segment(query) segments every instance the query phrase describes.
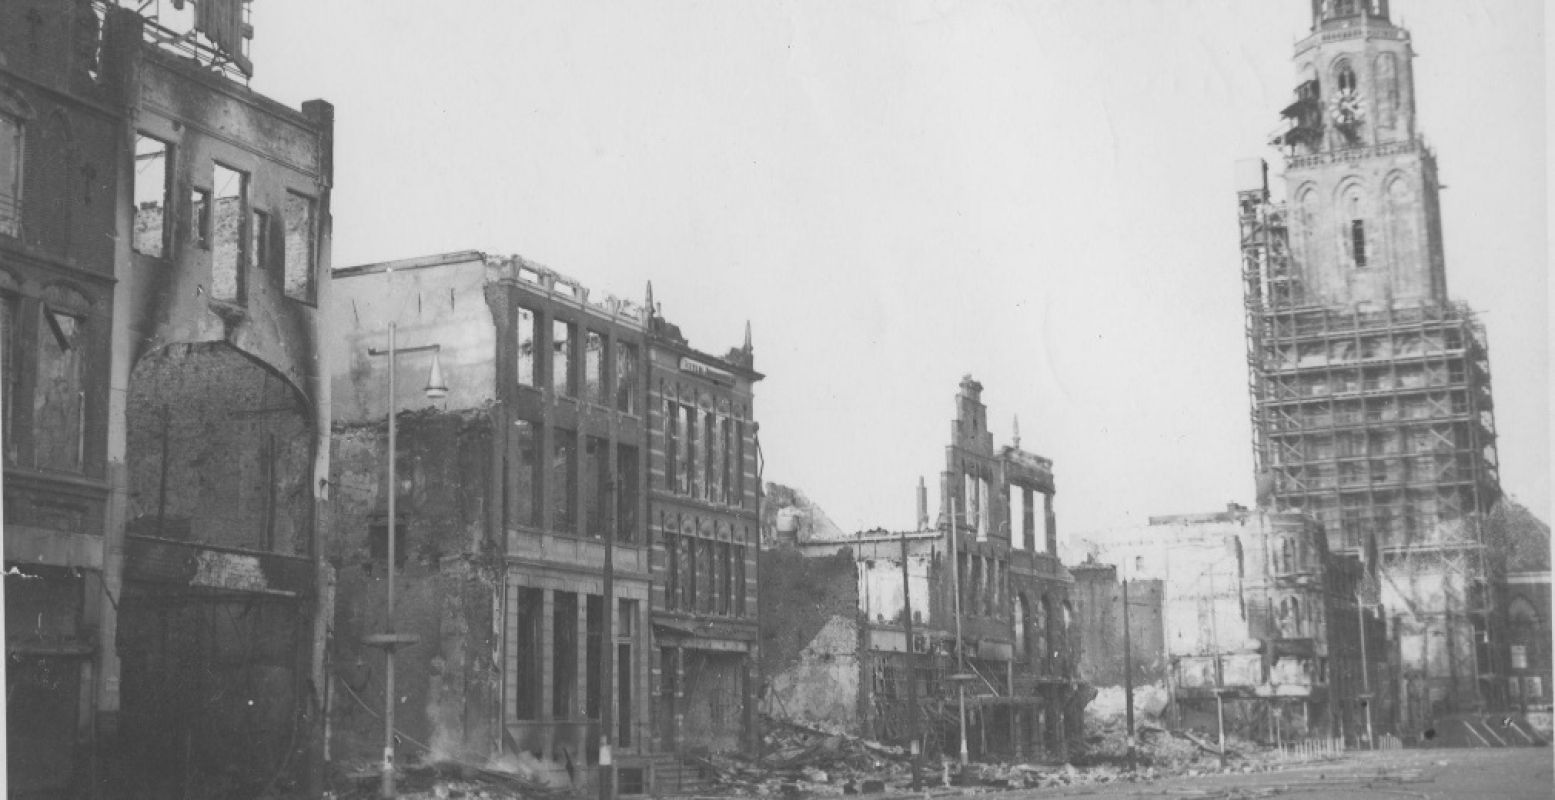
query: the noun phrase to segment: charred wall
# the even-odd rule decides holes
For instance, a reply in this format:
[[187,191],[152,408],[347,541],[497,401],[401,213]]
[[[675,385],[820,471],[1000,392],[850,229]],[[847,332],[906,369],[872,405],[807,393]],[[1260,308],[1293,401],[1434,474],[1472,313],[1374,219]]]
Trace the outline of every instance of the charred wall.
[[498,683],[492,610],[501,582],[500,559],[485,533],[485,517],[491,478],[491,419],[486,413],[426,411],[402,414],[397,425],[396,600],[394,620],[386,619],[387,535],[386,424],[337,425],[332,438],[331,482],[335,487],[328,558],[337,571],[336,603],[329,669],[339,695],[333,704],[338,758],[345,764],[371,762],[381,753],[384,664],[381,650],[360,644],[364,636],[388,630],[418,635],[418,644],[400,650],[396,657],[396,727],[442,756],[482,760],[491,749]]

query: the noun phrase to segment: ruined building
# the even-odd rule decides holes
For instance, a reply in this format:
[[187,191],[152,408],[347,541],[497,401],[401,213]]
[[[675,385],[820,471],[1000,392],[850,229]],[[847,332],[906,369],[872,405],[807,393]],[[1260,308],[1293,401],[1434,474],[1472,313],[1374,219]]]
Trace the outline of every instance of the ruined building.
[[[1356,604],[1362,566],[1354,556],[1330,553],[1322,528],[1306,515],[1245,509],[1234,505],[1222,512],[1151,517],[1148,525],[1089,534],[1083,542],[1092,562],[1116,565],[1116,577],[1131,581],[1134,625],[1141,610],[1154,627],[1141,636],[1134,626],[1130,655],[1137,685],[1151,682],[1166,689],[1171,702],[1167,710],[1175,723],[1214,731],[1218,726],[1217,696],[1224,704],[1228,729],[1246,737],[1270,743],[1309,736],[1364,736],[1366,729],[1366,702],[1372,704],[1374,734],[1390,728],[1386,696],[1374,703],[1364,696],[1366,688],[1383,690],[1393,675],[1382,619]],[[1120,629],[1111,630],[1111,648],[1121,659]],[[1366,639],[1365,661],[1359,632],[1364,624]]]
[[1277,510],[1306,512],[1323,523],[1331,551],[1361,555],[1368,565],[1367,602],[1382,603],[1402,669],[1395,687],[1399,721],[1406,731],[1422,730],[1439,714],[1500,705],[1504,700],[1504,642],[1495,616],[1500,554],[1486,539],[1485,518],[1500,497],[1485,329],[1470,310],[1447,296],[1435,155],[1416,129],[1411,35],[1389,19],[1387,0],[1314,1],[1312,32],[1294,46],[1298,85],[1275,143],[1285,149],[1286,204],[1272,201],[1263,163],[1243,161],[1237,172],[1254,450],[1261,504]]
[[[595,294],[577,281],[520,257],[463,252],[341,269],[335,275],[333,531],[330,556],[339,569],[331,657],[337,692],[330,705],[338,760],[374,763],[382,745],[383,655],[361,639],[384,630],[417,638],[396,653],[397,728],[436,755],[480,763],[499,753],[533,761],[551,780],[582,787],[596,781],[602,735],[608,733],[622,792],[648,787],[660,754],[686,746],[737,748],[750,729],[747,707],[755,580],[747,538],[755,525],[755,454],[749,347],[721,359],[692,350],[674,327],[638,303]],[[392,404],[398,421],[396,487],[386,486],[386,420]],[[387,385],[389,324],[395,324],[398,371],[392,392]],[[395,564],[388,563],[388,492],[395,491]],[[396,569],[396,607],[387,615],[385,575]],[[429,754],[407,745],[397,758],[414,761]],[[430,400],[422,390],[433,383],[447,388]]]
[[757,743],[754,696],[757,649],[756,602],[760,482],[752,387],[764,376],[754,371],[749,326],[744,344],[721,358],[694,350],[678,330],[659,315],[649,292],[647,396],[650,532],[654,575],[652,617],[657,689],[653,700],[657,750],[672,752],[755,750]]
[[[778,716],[903,744],[912,738],[908,680],[919,701],[918,731],[926,752],[956,755],[961,742],[956,674],[966,674],[967,749],[973,758],[1063,757],[1079,728],[1086,692],[1077,679],[1078,643],[1070,575],[1057,559],[1052,462],[1020,448],[1019,441],[995,449],[978,383],[967,377],[961,383],[942,484],[942,514],[931,528],[921,487],[918,530],[895,533],[877,530],[839,538],[803,537],[763,553],[764,671],[769,682],[763,708]],[[913,626],[910,642],[906,627],[908,602]]]
[[108,4],[39,0],[0,6],[0,385],[4,386],[8,681],[11,791],[24,795],[161,794],[220,796],[306,783],[316,765],[322,629],[318,612],[318,500],[327,469],[328,402],[318,365],[318,304],[327,294],[333,111],[320,100],[292,110],[249,90],[243,4],[219,0],[189,29],[172,30],[151,19],[155,3],[133,10]]

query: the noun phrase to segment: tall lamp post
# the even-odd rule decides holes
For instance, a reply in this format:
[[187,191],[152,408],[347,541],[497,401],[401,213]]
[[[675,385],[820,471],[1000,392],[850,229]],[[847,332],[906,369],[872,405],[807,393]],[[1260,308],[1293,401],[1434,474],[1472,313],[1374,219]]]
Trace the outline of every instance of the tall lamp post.
[[430,351],[434,354],[427,384],[424,391],[429,400],[437,400],[446,397],[448,389],[444,382],[438,357],[440,346],[435,344],[403,348],[397,348],[396,323],[391,321],[388,325],[388,349],[369,348],[369,356],[388,356],[386,401],[388,425],[387,486],[387,570],[385,620],[385,632],[364,637],[364,644],[383,648],[385,652],[384,748],[381,769],[381,798],[396,797],[394,767],[395,656],[398,647],[415,644],[419,638],[412,634],[397,633],[395,629],[395,574],[397,566],[396,538],[398,489],[396,471],[397,436],[395,392],[397,358],[399,354]]

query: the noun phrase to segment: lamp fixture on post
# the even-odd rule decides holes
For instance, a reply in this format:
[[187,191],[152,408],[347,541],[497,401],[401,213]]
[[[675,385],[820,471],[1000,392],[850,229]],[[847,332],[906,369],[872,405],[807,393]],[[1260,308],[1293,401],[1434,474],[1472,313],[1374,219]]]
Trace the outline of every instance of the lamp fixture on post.
[[397,323],[389,322],[387,331],[388,347],[384,350],[369,348],[368,355],[388,357],[386,405],[387,415],[387,457],[386,470],[387,502],[386,549],[387,555],[386,576],[385,632],[364,637],[364,644],[383,648],[385,652],[384,748],[381,769],[381,798],[396,797],[394,767],[395,655],[397,647],[413,645],[420,639],[416,635],[397,633],[395,629],[395,575],[397,564],[396,540],[398,483],[396,474],[397,434],[395,394],[397,358],[399,354],[429,351],[433,353],[432,365],[424,391],[429,400],[438,400],[447,396],[449,390],[442,377],[438,354],[441,346],[435,344],[398,349],[396,339]]

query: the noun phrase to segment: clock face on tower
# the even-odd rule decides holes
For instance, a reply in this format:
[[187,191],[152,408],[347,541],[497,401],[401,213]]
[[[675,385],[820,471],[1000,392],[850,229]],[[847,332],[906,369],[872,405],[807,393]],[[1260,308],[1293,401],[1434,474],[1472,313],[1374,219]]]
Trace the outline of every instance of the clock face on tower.
[[1353,88],[1344,88],[1331,101],[1331,116],[1335,125],[1349,133],[1353,133],[1355,128],[1362,120],[1364,113],[1361,93]]

